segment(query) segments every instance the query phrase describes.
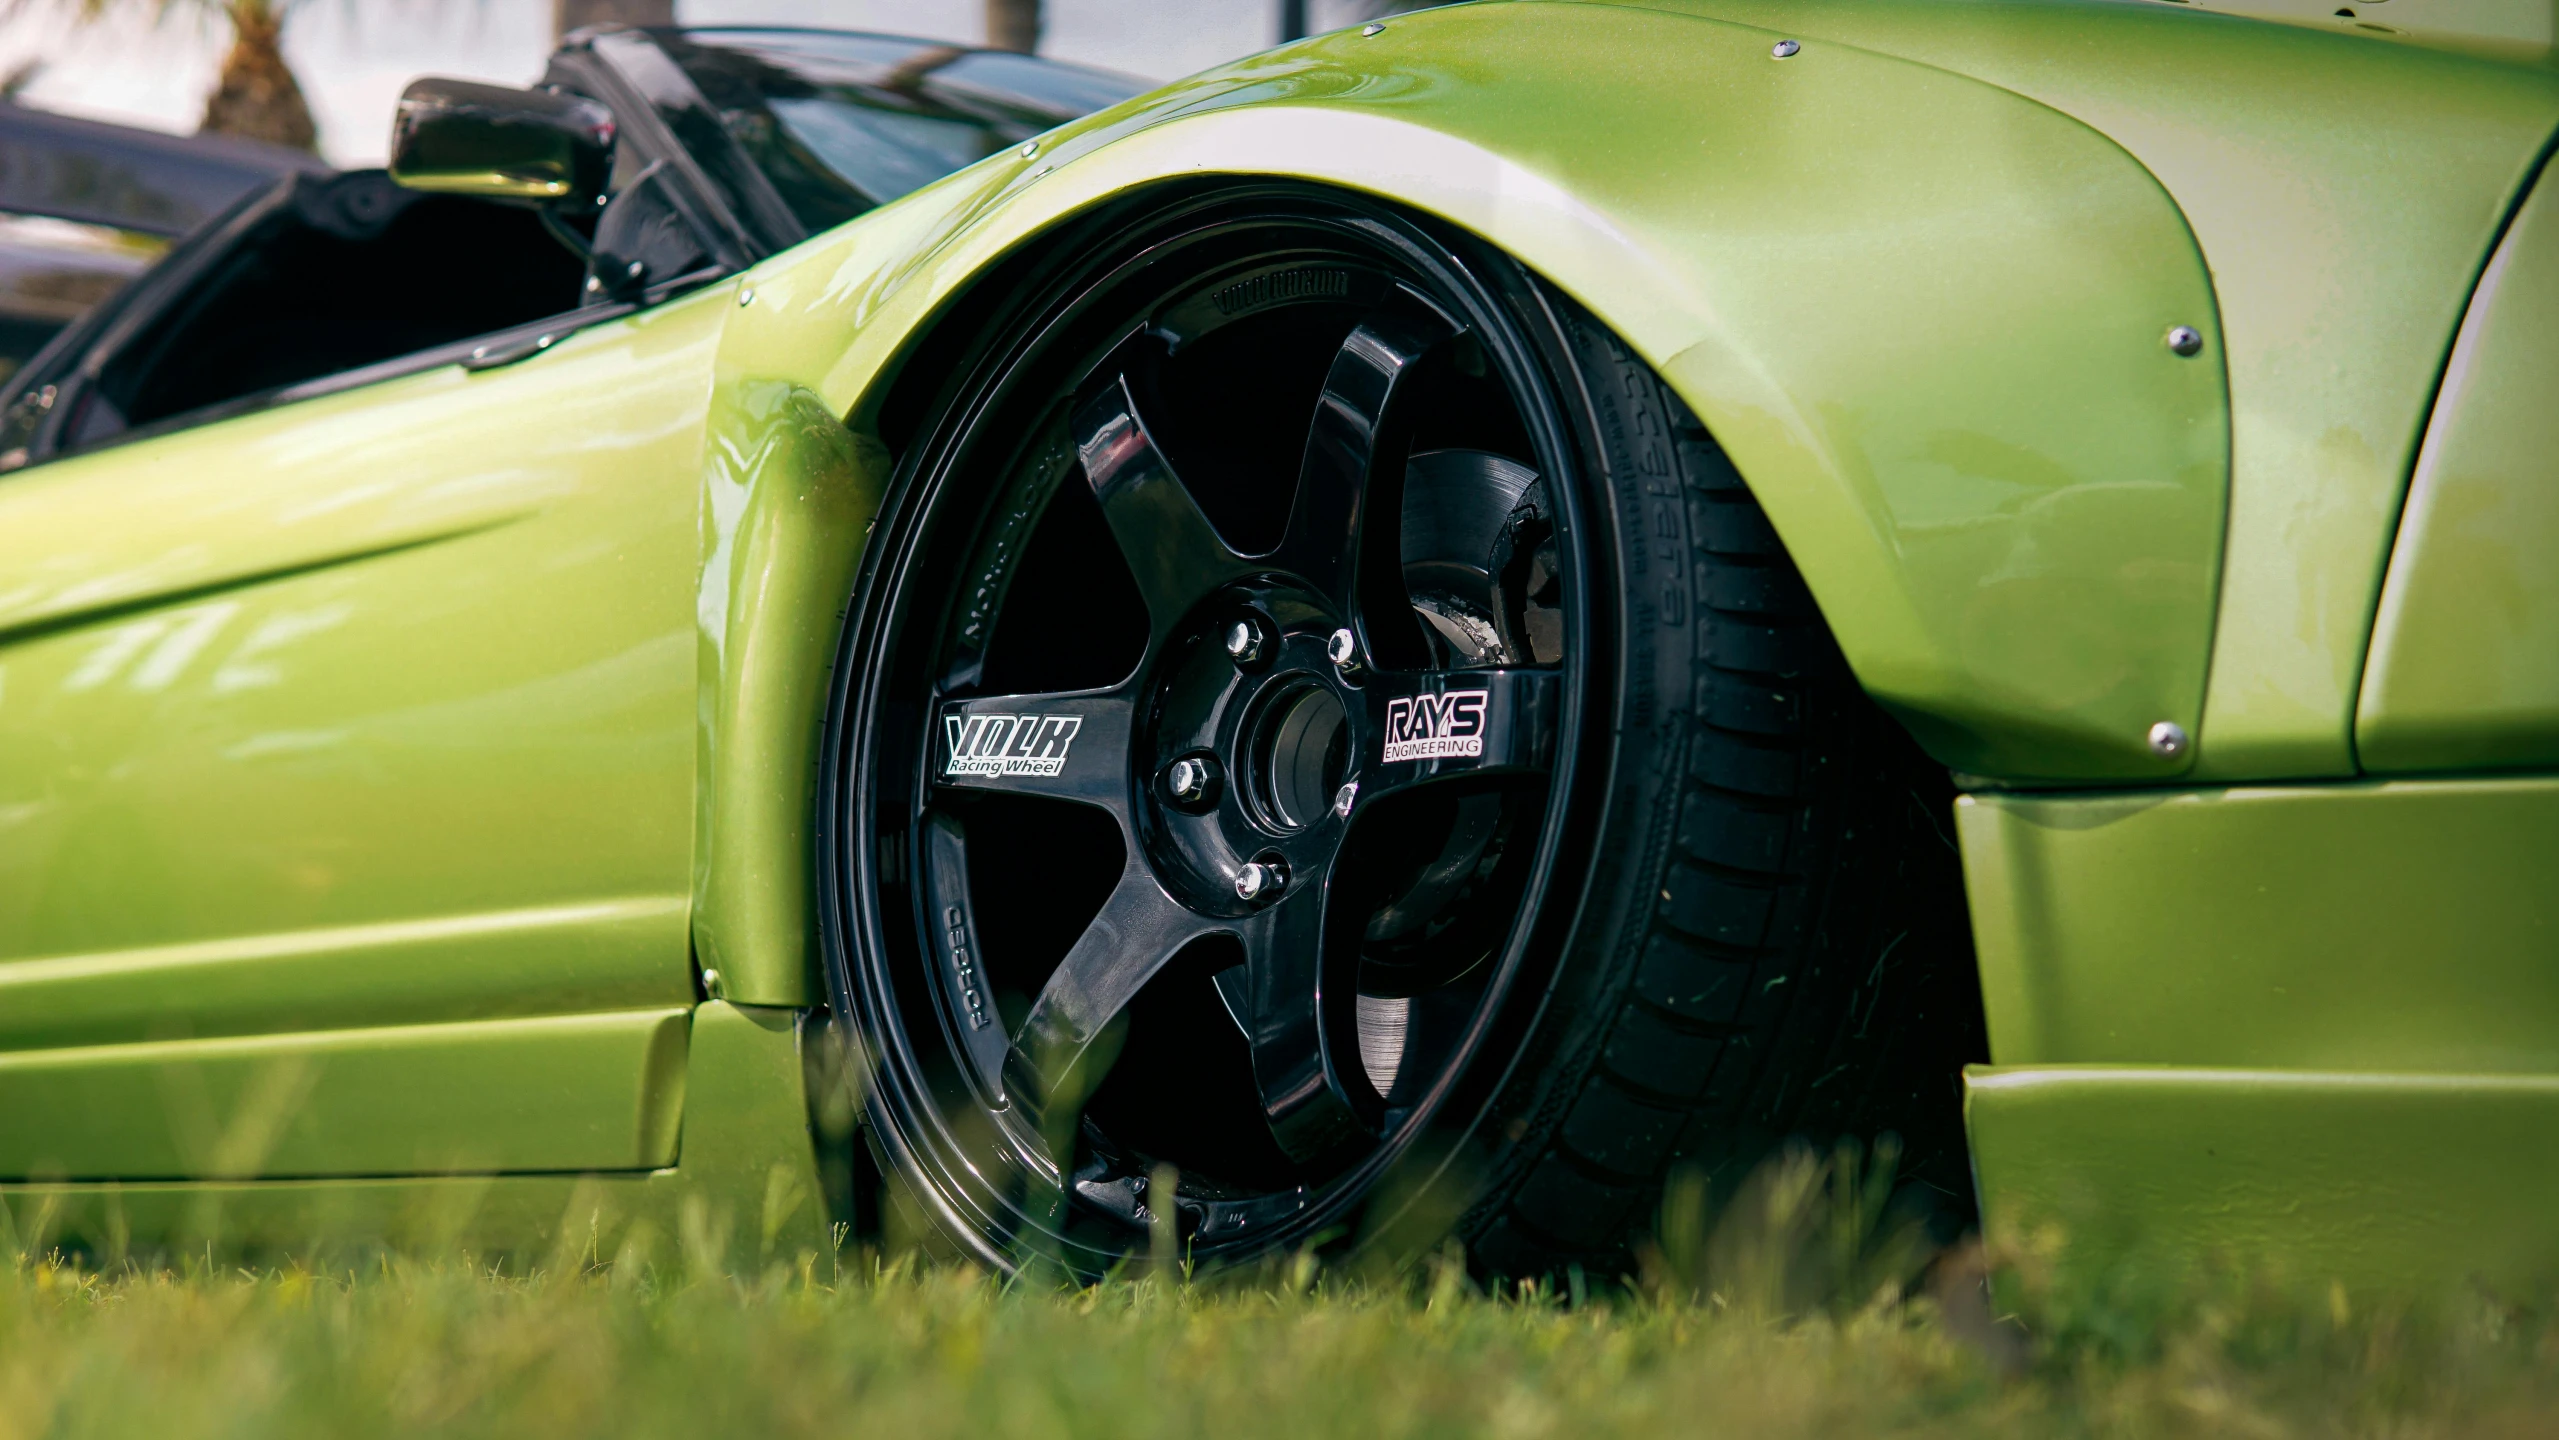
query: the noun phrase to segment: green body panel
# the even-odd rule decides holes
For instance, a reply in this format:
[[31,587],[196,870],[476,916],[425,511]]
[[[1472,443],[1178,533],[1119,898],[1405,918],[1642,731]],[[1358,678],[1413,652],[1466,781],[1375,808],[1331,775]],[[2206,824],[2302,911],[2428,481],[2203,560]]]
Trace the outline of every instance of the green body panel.
[[726,1236],[734,1225],[762,1258],[828,1249],[835,1238],[815,1157],[813,1126],[823,1125],[838,1142],[849,1138],[856,1099],[847,1076],[810,1064],[802,1049],[801,1015],[792,1011],[711,1001],[695,1010],[681,1156],[674,1174],[654,1177],[660,1200],[700,1205],[713,1237]]
[[[929,319],[994,259],[1094,203],[1173,176],[1278,176],[1352,187],[1421,208],[1492,239],[1601,314],[1671,380],[1729,448],[1806,574],[1862,680],[1954,766],[2019,777],[2165,777],[2183,767],[2143,743],[2156,720],[2194,725],[2202,700],[2228,448],[2212,288],[2184,223],[2150,174],[2097,132],[2037,104],[1942,71],[1836,45],[1772,62],[1770,32],[1633,10],[1530,2],[1410,15],[1371,39],[1349,32],[1216,70],[1057,133],[1035,157],[1003,155],[773,260],[746,277],[759,298],[733,325],[728,350],[857,413]],[[2177,323],[2209,337],[2202,357],[2175,357],[2161,339]],[[1692,620],[1668,602],[1646,609],[1666,629]]]
[[2559,125],[2559,72],[2403,45],[2365,32],[2269,25],[2167,5],[2000,0],[1697,0],[1690,8],[1781,28],[1813,47],[1830,38],[1886,50],[2003,86],[2098,127],[2158,177],[2182,210],[2210,267],[2219,304],[2231,409],[2228,529],[2208,700],[2193,754],[2198,778],[2255,779],[2354,774],[2354,706],[2366,644],[2403,493],[2449,344],[2480,269]]
[[683,1093],[686,1011],[670,1009],[612,1014],[20,1051],[0,1056],[0,1175],[79,1178],[375,1175],[469,1171],[644,1169],[672,1162]]
[[[538,362],[476,375],[444,369],[54,463],[0,487],[0,960],[606,900],[684,896],[689,890],[695,668],[691,632],[700,428],[720,299],[706,296],[572,337]],[[689,990],[682,955],[630,955],[630,999],[682,998]]]
[[[586,1059],[585,1042],[525,1040],[483,1075],[441,1043],[403,1039],[486,1017],[665,1011],[693,1000],[688,933],[696,682],[692,614],[702,423],[724,297],[708,294],[573,336],[534,363],[475,374],[442,369],[61,460],[0,488],[0,1047],[43,1055],[25,1075],[94,1076],[101,1093],[144,1095],[196,1062],[183,1051],[123,1051],[90,1069],[66,1047],[264,1032],[306,1032],[278,1046],[346,1057],[377,1042],[480,1098],[438,1097],[458,1114],[505,1110],[525,1066],[556,1065],[584,1087],[509,1119],[489,1154],[530,1169],[657,1163],[627,1132],[599,1147],[593,1117],[651,1107],[645,1065]],[[335,1109],[293,1162],[307,1174],[370,1169],[456,1143],[458,1121],[373,1138]],[[156,1108],[78,1151],[85,1174],[178,1174]]]
[[815,971],[811,816],[827,690],[845,602],[889,468],[878,442],[854,435],[808,391],[770,382],[723,383],[706,455],[700,634],[705,705],[698,739],[700,779],[694,945],[712,992],[743,1003],[778,1006],[808,1005],[822,993]]
[[184,1035],[202,1037],[447,1021],[455,1018],[570,1014],[685,1001],[683,990],[663,983],[633,984],[633,956],[682,952],[687,915],[681,899],[656,898],[270,934],[0,964],[0,1051],[108,1044]]
[[1956,813],[1994,1061],[2002,1066],[2111,1063],[2338,1071],[2559,1073],[2559,889],[2549,882],[2551,856],[2559,855],[2559,779],[2376,782],[2087,797],[1965,796]]
[[2475,1280],[2527,1284],[2545,1279],[2559,1254],[2549,1197],[2559,1188],[2559,1076],[2405,1075],[2119,1067],[1971,1069],[1965,1107],[1987,1231],[1996,1243],[2041,1250],[2039,1231],[2067,1237],[2066,1264],[2094,1268],[2132,1260],[2152,1270],[2131,1283],[2161,1289],[2217,1258],[2267,1266],[2296,1285],[2335,1281],[2387,1291],[2440,1289]]
[[715,1268],[722,1262],[792,1261],[804,1253],[830,1254],[833,1246],[808,1136],[811,1104],[791,1013],[735,1007],[716,1001],[700,1006],[692,1019],[679,1158],[671,1167],[635,1173],[503,1175],[230,1182],[0,1185],[0,1220],[32,1251],[60,1242],[110,1256],[136,1245],[198,1246],[213,1241],[254,1250],[307,1255],[316,1242],[509,1252],[561,1268],[634,1256]]
[[2084,796],[1966,795],[1957,815],[1995,1069],[1972,1071],[1966,1117],[1988,1225],[2009,1240],[2052,1222],[2089,1240],[2079,1258],[2096,1261],[2128,1244],[2174,1258],[2217,1247],[2247,1261],[2360,1281],[2444,1280],[2474,1272],[2500,1282],[2534,1282],[2559,1253],[2550,1141],[2559,1115],[2559,895],[2548,876],[2559,848],[2559,777],[2385,781]]
[[2559,186],[2545,173],[2493,257],[2458,338],[2417,465],[2383,593],[2357,716],[2357,744],[2364,768],[2381,773],[2460,769],[2548,767],[2559,763],[2559,402]]

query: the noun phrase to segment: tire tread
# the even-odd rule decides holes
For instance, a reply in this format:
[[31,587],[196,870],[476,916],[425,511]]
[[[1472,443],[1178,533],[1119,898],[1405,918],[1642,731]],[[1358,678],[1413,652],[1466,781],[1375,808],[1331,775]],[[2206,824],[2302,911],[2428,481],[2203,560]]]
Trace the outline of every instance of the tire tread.
[[[1857,1098],[1880,1088],[1906,1100],[1911,1054],[1962,1060],[1979,1047],[1978,1025],[1944,1003],[1911,1004],[1876,1026],[1877,986],[1892,952],[1876,922],[1901,913],[1934,914],[1941,932],[1949,893],[1957,920],[1934,946],[1943,962],[1914,974],[1958,994],[1973,981],[1950,858],[1924,855],[1916,866],[1891,846],[1893,787],[1950,801],[1943,777],[1856,688],[1803,581],[1739,472],[1686,406],[1604,329],[1557,297],[1615,468],[1628,549],[1647,548],[1685,591],[1661,598],[1655,614],[1693,617],[1683,692],[1654,713],[1686,758],[1664,793],[1665,837],[1648,907],[1584,1069],[1542,1108],[1509,1201],[1486,1210],[1475,1235],[1479,1262],[1509,1275],[1625,1263],[1669,1176],[1683,1166],[1703,1169],[1723,1194],[1785,1135],[1897,1117]],[[1644,437],[1666,435],[1671,475],[1641,461]],[[1938,1021],[1932,1044],[1904,1044],[1905,1032]],[[1943,1129],[1949,1105],[1920,1118]],[[1679,503],[1663,507],[1666,479]]]

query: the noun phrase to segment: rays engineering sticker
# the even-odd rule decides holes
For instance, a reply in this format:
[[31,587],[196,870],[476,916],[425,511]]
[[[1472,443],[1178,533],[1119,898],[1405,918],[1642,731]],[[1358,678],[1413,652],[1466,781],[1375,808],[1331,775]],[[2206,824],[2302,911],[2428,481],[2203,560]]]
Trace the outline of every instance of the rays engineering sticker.
[[1481,756],[1489,695],[1486,690],[1467,690],[1389,700],[1382,763]]
[[944,716],[949,753],[944,774],[951,776],[1029,776],[1054,777],[1061,774],[1073,740],[1081,725],[1081,716],[1063,715],[973,713]]

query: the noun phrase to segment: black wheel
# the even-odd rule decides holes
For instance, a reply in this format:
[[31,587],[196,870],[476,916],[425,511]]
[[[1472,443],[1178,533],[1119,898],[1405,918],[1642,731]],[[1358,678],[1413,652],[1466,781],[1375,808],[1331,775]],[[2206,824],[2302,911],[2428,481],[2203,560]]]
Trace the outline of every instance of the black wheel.
[[1953,1071],[1979,1044],[1943,784],[1856,691],[1748,493],[1691,416],[1599,326],[1502,257],[1379,205],[1312,190],[1262,188],[1151,198],[1053,238],[990,284],[909,369],[943,384],[908,436],[847,623],[821,820],[830,979],[872,1073],[869,1136],[923,1209],[963,1248],[1000,1266],[1036,1249],[1089,1273],[1145,1245],[1162,1209],[1203,1262],[1376,1234],[1423,1215],[1506,1272],[1622,1261],[1676,1164],[1736,1173],[1790,1132],[1903,1129],[1950,1192],[1963,1189]]

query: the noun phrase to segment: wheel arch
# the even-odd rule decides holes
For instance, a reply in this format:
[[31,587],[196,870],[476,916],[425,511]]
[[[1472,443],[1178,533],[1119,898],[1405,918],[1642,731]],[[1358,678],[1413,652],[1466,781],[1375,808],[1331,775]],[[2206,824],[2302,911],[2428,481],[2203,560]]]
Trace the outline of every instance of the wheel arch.
[[[761,654],[821,678],[859,540],[891,465],[963,347],[973,299],[999,293],[1007,267],[1106,207],[1175,184],[1276,177],[1361,191],[1467,231],[1519,259],[1609,324],[1713,430],[1770,516],[1862,684],[1953,769],[2021,781],[2158,780],[2184,772],[2192,753],[2158,754],[2147,738],[2161,720],[2196,731],[2210,644],[2227,489],[2228,409],[2211,281],[2181,212],[2145,169],[2094,129],[2003,89],[1833,42],[1776,59],[1772,31],[1652,12],[1529,2],[1406,15],[1373,38],[1348,31],[1213,70],[1004,153],[767,262],[745,276],[721,350],[704,504],[705,705],[697,937],[738,998],[793,1004],[812,998],[806,956],[764,966],[731,953],[810,931],[804,883],[735,941],[728,923],[777,866],[803,866],[807,791],[757,825],[720,820],[721,806],[784,755],[729,738],[815,731],[819,679],[768,684],[773,701],[751,698]],[[749,455],[773,475],[832,475],[820,500],[759,503]],[[800,578],[776,590],[740,538],[769,532]],[[2191,357],[2164,343],[2180,324],[2202,341]],[[767,623],[799,638],[758,647]],[[744,720],[780,704],[788,723]]]
[[816,1003],[813,844],[814,799],[828,682],[844,604],[891,466],[878,440],[852,430],[812,391],[786,380],[723,377],[709,417],[700,513],[701,558],[696,617],[698,685],[692,925],[695,958],[708,996],[748,1005],[798,1007]]

